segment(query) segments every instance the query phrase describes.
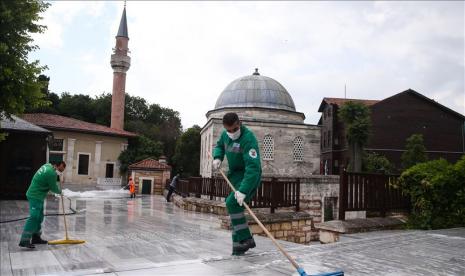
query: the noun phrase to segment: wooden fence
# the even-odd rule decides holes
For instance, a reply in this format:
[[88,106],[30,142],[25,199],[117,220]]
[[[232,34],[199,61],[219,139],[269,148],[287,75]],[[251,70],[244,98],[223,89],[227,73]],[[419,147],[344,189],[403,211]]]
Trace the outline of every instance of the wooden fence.
[[[299,211],[300,197],[300,179],[283,179],[272,178],[263,180],[256,192],[255,196],[252,198],[250,206],[253,208],[270,208],[271,213],[274,213],[276,208],[285,207],[295,207],[296,211]],[[213,178],[191,177],[189,178],[179,180],[176,189],[180,193],[190,196],[194,196],[199,198],[206,195],[210,200],[215,200],[219,198],[225,198],[232,192],[224,179],[220,178]]]
[[395,211],[408,211],[410,207],[410,203],[408,197],[404,196],[399,188],[396,188],[396,184],[398,180],[398,175],[367,174],[363,173],[353,173],[343,172],[340,179],[340,189],[339,220],[345,220],[345,211],[374,211],[379,212],[381,216],[385,216],[386,212]]

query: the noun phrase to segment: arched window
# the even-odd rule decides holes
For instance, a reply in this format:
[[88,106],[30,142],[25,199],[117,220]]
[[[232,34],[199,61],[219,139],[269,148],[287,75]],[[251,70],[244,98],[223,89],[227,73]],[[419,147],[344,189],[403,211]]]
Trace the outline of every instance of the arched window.
[[263,160],[273,160],[274,158],[274,141],[272,136],[268,134],[269,135],[265,135],[263,142]]
[[303,141],[302,137],[299,136],[294,139],[293,152],[294,157],[294,161],[303,161]]

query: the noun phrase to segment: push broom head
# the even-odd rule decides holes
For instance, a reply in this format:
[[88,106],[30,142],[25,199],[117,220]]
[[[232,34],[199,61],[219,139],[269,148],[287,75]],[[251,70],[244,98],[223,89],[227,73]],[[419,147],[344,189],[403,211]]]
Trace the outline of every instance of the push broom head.
[[86,242],[83,240],[77,240],[65,239],[61,239],[63,240],[58,240],[50,241],[47,243],[51,245],[68,244],[81,244]]

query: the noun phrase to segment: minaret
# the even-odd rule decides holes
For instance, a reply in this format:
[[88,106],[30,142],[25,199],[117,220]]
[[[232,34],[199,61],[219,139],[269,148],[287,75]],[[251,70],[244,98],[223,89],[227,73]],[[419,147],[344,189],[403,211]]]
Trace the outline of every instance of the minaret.
[[111,128],[120,129],[121,131],[124,127],[124,117],[125,95],[125,91],[126,73],[130,66],[130,58],[128,55],[128,39],[129,41],[126,14],[126,4],[125,4],[116,38],[116,45],[114,49],[114,52],[111,56],[111,66],[113,69],[113,83],[112,98],[111,121]]

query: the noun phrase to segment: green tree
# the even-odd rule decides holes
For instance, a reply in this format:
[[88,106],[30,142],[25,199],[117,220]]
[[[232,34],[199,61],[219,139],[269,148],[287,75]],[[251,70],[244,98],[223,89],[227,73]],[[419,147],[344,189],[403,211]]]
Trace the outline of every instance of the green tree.
[[[32,33],[43,33],[46,27],[37,23],[41,18],[39,14],[45,11],[49,5],[41,1],[27,0],[22,1],[1,1],[0,4],[0,102],[0,119],[4,116],[9,117],[13,114],[19,114],[23,113],[28,105],[34,107],[48,104],[47,103],[41,90],[43,83],[39,81],[38,77],[45,68],[45,66],[40,66],[37,60],[30,62],[27,55],[32,51],[38,49],[38,46],[33,44]],[[4,139],[4,135],[0,135],[0,141]]]
[[125,122],[129,121],[140,120],[145,121],[147,116],[148,110],[148,106],[146,100],[143,98],[135,96],[131,96],[128,94],[126,94],[125,99]]
[[426,153],[426,149],[424,145],[423,134],[412,134],[406,141],[406,151],[402,154],[401,159],[402,165],[405,170],[419,163],[426,162],[428,159]]
[[40,75],[38,79],[42,84],[42,88],[41,90],[44,95],[44,100],[48,102],[48,104],[35,107],[28,105],[26,107],[25,113],[40,113],[57,114],[59,113],[58,108],[59,102],[60,104],[60,96],[50,91],[48,88],[50,80],[50,77],[44,75]]
[[363,170],[364,172],[373,173],[383,173],[390,174],[394,172],[394,165],[384,156],[374,152],[372,153],[368,153],[364,154],[363,159]]
[[120,169],[121,173],[126,173],[129,165],[147,158],[151,158],[158,159],[161,155],[163,151],[162,145],[160,142],[151,140],[151,139],[144,136],[139,136],[134,138],[129,141],[129,145],[127,149],[120,154],[118,158],[121,164]]
[[93,104],[93,100],[90,96],[81,94],[73,95],[68,94],[70,93],[62,93],[60,102],[58,108],[60,115],[66,116],[85,121],[95,123],[95,118]]
[[107,93],[108,94],[102,93],[101,95],[97,96],[93,99],[92,104],[93,111],[95,118],[95,123],[107,126],[110,126],[111,120],[111,111],[112,99],[111,94]]
[[180,137],[177,141],[173,161],[176,171],[183,170],[183,176],[187,177],[192,176],[199,176],[200,160],[200,133],[201,129],[198,125],[194,125],[194,126],[186,130]]
[[174,154],[177,140],[180,136],[182,132],[182,127],[179,112],[173,110],[169,108],[162,107],[157,104],[152,104],[146,108],[142,107],[147,103],[144,101],[129,99],[130,105],[141,109],[144,112],[130,112],[131,119],[126,120],[125,127],[128,131],[137,132],[154,140],[159,141],[163,144],[163,151],[170,161]]
[[40,92],[43,84],[38,78],[40,73],[46,68],[44,66],[40,66],[38,61],[29,62],[27,54],[39,48],[32,44],[33,40],[31,36],[32,33],[42,33],[47,27],[35,23],[40,19],[39,13],[45,11],[49,4],[46,4],[40,1],[2,1],[0,4],[0,33],[0,88],[2,92],[0,94],[0,112],[7,116],[24,112],[27,105],[34,106],[39,106],[46,103],[43,99],[44,95]]
[[360,172],[362,168],[362,159],[363,147],[367,142],[369,138],[371,124],[370,111],[368,107],[362,103],[349,101],[341,106],[339,113],[339,117],[345,125],[346,133],[349,146],[349,151],[351,156],[351,160],[349,166],[349,171]]

